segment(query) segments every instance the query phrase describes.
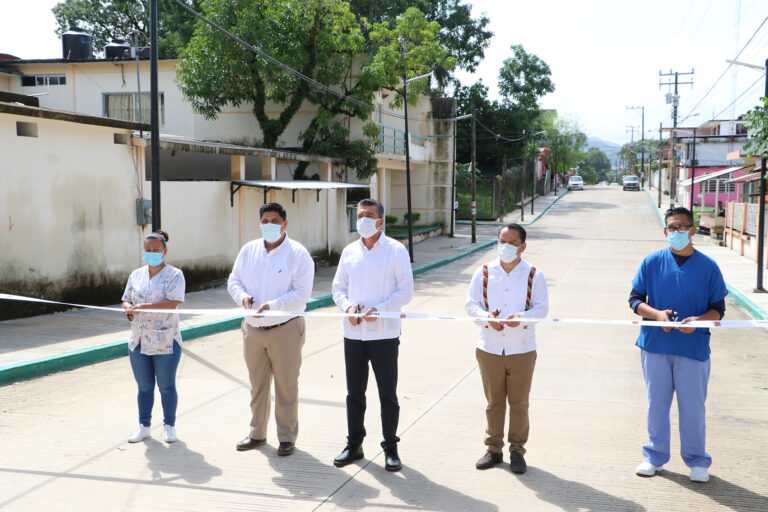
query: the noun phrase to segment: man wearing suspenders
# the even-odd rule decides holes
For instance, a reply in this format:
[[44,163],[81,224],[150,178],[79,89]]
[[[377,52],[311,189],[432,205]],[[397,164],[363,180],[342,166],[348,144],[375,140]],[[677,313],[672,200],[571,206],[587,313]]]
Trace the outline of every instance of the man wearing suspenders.
[[509,431],[507,439],[510,451],[510,471],[520,474],[526,472],[525,447],[529,433],[528,400],[536,357],[535,325],[514,321],[519,318],[544,318],[548,312],[548,296],[546,280],[542,272],[520,258],[526,247],[526,230],[513,222],[503,227],[499,233],[497,251],[499,258],[477,269],[472,277],[465,305],[468,314],[480,318],[503,319],[499,322],[478,322],[480,332],[476,353],[487,403],[486,454],[476,462],[476,469],[487,469],[501,462],[502,457],[506,403],[509,402]]

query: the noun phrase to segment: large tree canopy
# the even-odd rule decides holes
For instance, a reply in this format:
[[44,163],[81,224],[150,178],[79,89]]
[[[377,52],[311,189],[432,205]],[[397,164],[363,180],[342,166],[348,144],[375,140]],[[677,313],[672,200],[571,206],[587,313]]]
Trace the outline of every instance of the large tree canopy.
[[[249,105],[263,133],[263,146],[278,147],[281,136],[305,101],[316,106],[316,115],[300,135],[303,151],[343,157],[355,168],[359,177],[366,177],[376,171],[373,147],[379,130],[371,123],[364,128],[367,139],[349,141],[349,130],[342,116],[357,117],[367,121],[373,109],[374,93],[384,88],[396,89],[404,76],[411,77],[428,72],[436,63],[451,69],[456,62],[435,39],[439,24],[426,20],[421,12],[414,8],[406,10],[394,24],[381,22],[368,27],[369,38],[376,44],[376,54],[360,59],[367,45],[358,21],[346,2],[341,0],[305,0],[300,10],[292,0],[208,0],[203,7],[207,16],[245,41],[257,42],[261,50],[306,76],[353,98],[356,102],[347,101],[290,73],[283,68],[260,58],[201,21],[183,55],[177,74],[183,93],[197,111],[211,118],[216,117],[226,105]],[[414,101],[427,84],[415,82],[409,90],[409,97]],[[268,104],[276,104],[281,112],[276,115],[268,114]],[[306,165],[300,165],[295,177],[302,177]]]
[[[58,25],[56,32],[59,36],[71,27],[77,27],[89,33],[93,39],[94,49],[97,53],[113,39],[133,40],[132,30],[139,31],[139,45],[149,45],[149,0],[64,0],[53,7],[52,11]],[[190,39],[194,30],[195,20],[185,12],[171,0],[158,0],[158,51],[161,58],[174,58]],[[192,8],[198,10],[202,0],[183,0]]]
[[521,45],[513,45],[509,48],[513,51],[513,56],[505,60],[499,72],[499,92],[505,99],[526,110],[538,110],[538,101],[540,97],[555,90],[555,86],[551,79],[551,71],[548,64],[535,55],[527,53]]
[[[395,20],[409,8],[415,7],[425,14],[426,20],[438,22],[440,28],[437,34],[438,42],[450,52],[459,67],[473,73],[482,59],[493,35],[487,28],[489,20],[484,14],[477,18],[472,18],[471,5],[465,4],[460,0],[350,0],[350,9],[361,19],[370,23],[391,22]],[[448,82],[451,69],[439,65],[433,70],[439,85],[444,86]],[[365,22],[363,22],[363,31],[365,32]]]

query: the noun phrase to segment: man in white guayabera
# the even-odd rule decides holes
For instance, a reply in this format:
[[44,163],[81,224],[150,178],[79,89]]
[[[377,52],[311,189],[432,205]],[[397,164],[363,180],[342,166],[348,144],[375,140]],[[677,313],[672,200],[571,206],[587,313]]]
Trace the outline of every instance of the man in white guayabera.
[[[244,356],[251,384],[251,419],[249,435],[237,444],[237,451],[249,450],[265,444],[270,410],[270,390],[273,377],[275,386],[275,414],[279,445],[277,455],[286,456],[293,453],[298,432],[298,380],[302,358],[301,352],[305,339],[304,317],[246,316],[241,326],[244,339]],[[297,312],[304,311],[313,286],[314,264],[310,255],[304,246],[288,237],[286,231],[288,223],[285,210],[279,203],[267,203],[260,208],[261,238],[245,244],[238,255],[228,281],[228,290],[233,299],[247,309],[257,309],[257,313],[269,310]]]
[[364,417],[366,406],[366,391],[370,364],[375,375],[380,400],[383,440],[381,444],[385,451],[385,470],[396,471],[402,469],[397,447],[399,440],[396,434],[399,417],[399,405],[396,392],[397,387],[399,339],[401,332],[401,319],[381,318],[371,315],[377,312],[397,312],[411,300],[413,292],[413,278],[408,251],[401,243],[384,235],[381,229],[384,223],[384,209],[382,204],[372,199],[365,199],[359,202],[357,209],[357,230],[361,238],[347,246],[342,253],[332,285],[334,301],[342,311],[361,316],[344,318],[343,323],[347,392],[346,402],[348,431],[347,445],[333,463],[339,468],[363,458],[362,442],[365,436]]

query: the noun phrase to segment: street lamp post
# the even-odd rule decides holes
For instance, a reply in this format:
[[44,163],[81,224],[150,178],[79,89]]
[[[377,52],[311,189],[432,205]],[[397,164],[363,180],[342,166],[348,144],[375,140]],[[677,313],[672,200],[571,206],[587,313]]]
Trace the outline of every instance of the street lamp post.
[[455,205],[457,201],[456,194],[456,147],[457,141],[456,137],[457,133],[457,121],[463,120],[471,118],[473,114],[469,114],[456,117],[454,113],[454,139],[453,158],[452,177],[451,200],[451,226],[450,237],[455,237],[455,220],[456,210]]
[[158,94],[158,23],[157,0],[150,0],[150,90],[151,94],[150,109],[150,118],[151,192],[152,231],[155,232],[161,229],[161,205],[160,182],[159,153],[159,117]]

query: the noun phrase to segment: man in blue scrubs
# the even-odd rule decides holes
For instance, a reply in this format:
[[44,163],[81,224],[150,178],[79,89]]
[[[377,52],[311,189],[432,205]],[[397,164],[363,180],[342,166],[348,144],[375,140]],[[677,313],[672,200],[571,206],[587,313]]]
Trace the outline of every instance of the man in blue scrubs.
[[[670,458],[670,410],[673,394],[677,394],[682,459],[690,469],[690,481],[707,482],[709,477],[707,468],[711,465],[711,457],[705,450],[705,404],[710,368],[710,330],[705,328],[664,328],[643,326],[635,344],[641,349],[641,358],[648,402],[647,418],[649,441],[643,448],[643,461],[636,469],[636,474],[643,476],[654,476]],[[654,253],[645,258],[633,280],[629,302],[632,309],[645,319],[659,321],[678,320],[684,323],[702,320],[721,320],[724,314],[727,291],[721,272],[714,260],[694,249],[691,240],[696,230],[691,212],[685,208],[677,207],[668,210],[665,215],[665,233],[670,247]]]

